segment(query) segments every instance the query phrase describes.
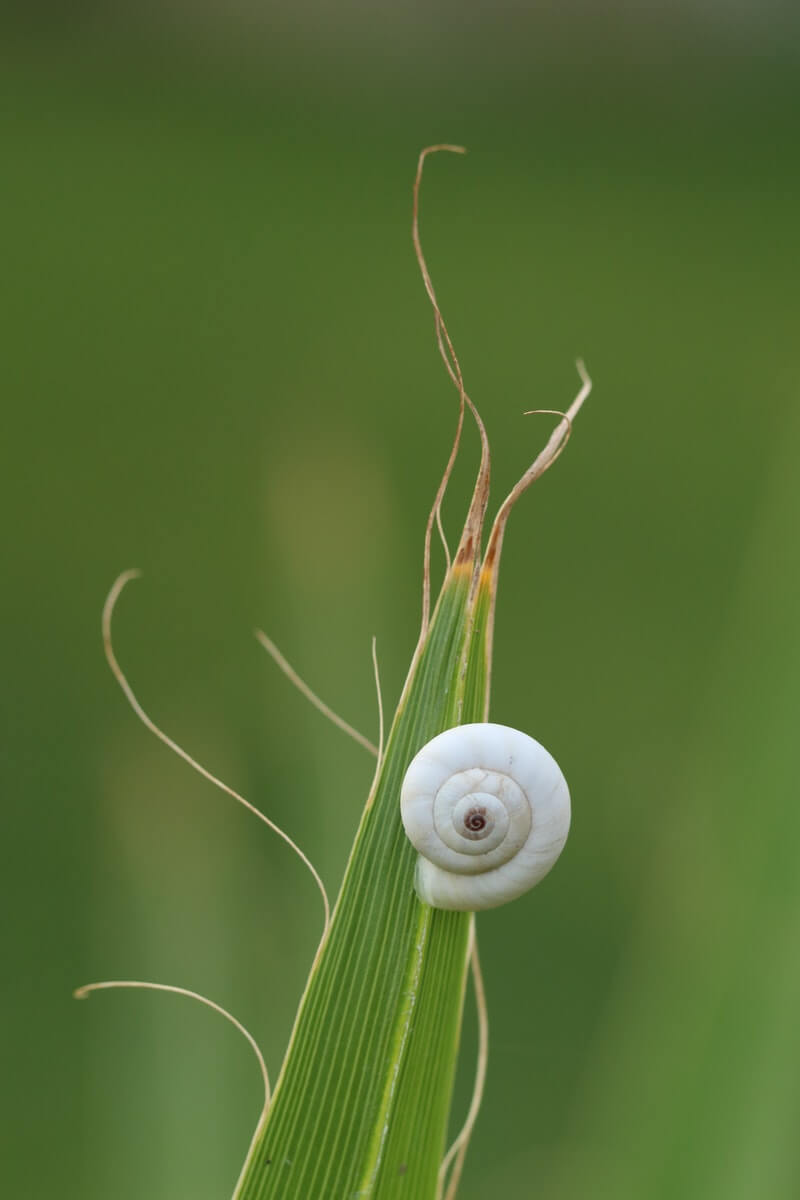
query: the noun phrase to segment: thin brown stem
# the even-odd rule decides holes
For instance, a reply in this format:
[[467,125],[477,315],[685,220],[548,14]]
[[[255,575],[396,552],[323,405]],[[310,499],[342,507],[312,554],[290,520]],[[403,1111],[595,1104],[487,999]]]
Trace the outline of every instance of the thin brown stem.
[[290,681],[323,715],[365,749],[376,756],[380,753],[378,747],[350,724],[322,700],[300,676],[283,655],[273,641],[262,631],[257,628],[254,632],[257,639],[279,668]]
[[424,544],[422,622],[420,637],[424,638],[429,624],[431,599],[430,564],[431,537],[434,523],[438,526],[445,549],[448,571],[450,567],[450,556],[441,522],[441,506],[459,448],[465,406],[469,407],[476,422],[481,440],[481,461],[478,477],[465,528],[456,553],[456,562],[471,562],[480,536],[480,529],[488,499],[489,451],[485,428],[478,412],[465,390],[460,363],[441,311],[421,244],[419,229],[419,196],[425,160],[431,154],[444,151],[462,154],[467,153],[463,147],[447,144],[438,144],[424,149],[419,157],[413,192],[412,238],[416,257],[425,288],[433,309],[438,348],[449,375],[459,392],[460,408],[455,439],[427,521]]
[[136,989],[166,992],[193,999],[221,1015],[242,1034],[251,1047],[257,1059],[261,1073],[264,1086],[264,1112],[270,1105],[270,1084],[266,1065],[262,1052],[255,1039],[240,1021],[220,1005],[201,994],[182,987],[151,982],[130,980],[113,980],[86,984],[72,992],[75,999],[84,999],[96,991],[115,989]]
[[319,890],[323,901],[326,932],[330,921],[330,906],[325,888],[318,873],[308,858],[290,836],[251,803],[204,767],[155,724],[142,707],[118,662],[113,647],[111,628],[112,618],[115,606],[121,592],[127,583],[141,574],[138,570],[129,570],[122,573],[113,584],[103,608],[102,627],[104,650],[109,667],[133,711],[149,731],[204,778],[235,800],[265,824],[292,848],[311,874]]
[[[496,604],[498,573],[504,534],[511,511],[522,494],[553,465],[564,449],[572,431],[573,422],[592,389],[592,383],[582,360],[578,358],[576,365],[581,381],[581,388],[565,413],[558,410],[529,410],[552,412],[562,418],[552,433],[545,446],[505,499],[499,510],[492,526],[481,570],[481,577],[491,589],[491,593],[487,629],[487,659],[491,664]],[[489,688],[487,683],[484,720],[488,720]]]
[[[478,1052],[475,1078],[470,1106],[463,1126],[448,1151],[440,1166],[438,1180],[440,1195],[447,1182],[447,1188],[442,1200],[454,1200],[472,1133],[478,1116],[484,1092],[489,1053],[488,1011],[483,980],[478,953],[475,917],[473,913],[470,937],[470,964],[475,995],[478,1024]],[[452,1161],[454,1165],[448,1181],[447,1174]]]

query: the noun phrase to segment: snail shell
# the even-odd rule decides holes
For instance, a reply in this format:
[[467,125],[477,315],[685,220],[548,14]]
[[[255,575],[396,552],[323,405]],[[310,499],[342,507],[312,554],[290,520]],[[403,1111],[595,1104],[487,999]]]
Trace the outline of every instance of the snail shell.
[[499,906],[531,889],[551,868],[565,845],[570,823],[570,798],[565,778],[552,756],[535,739],[515,729],[492,723],[475,723],[452,728],[436,736],[419,751],[408,768],[401,789],[401,816],[407,835],[419,853],[414,886],[421,900],[434,907],[469,912]]

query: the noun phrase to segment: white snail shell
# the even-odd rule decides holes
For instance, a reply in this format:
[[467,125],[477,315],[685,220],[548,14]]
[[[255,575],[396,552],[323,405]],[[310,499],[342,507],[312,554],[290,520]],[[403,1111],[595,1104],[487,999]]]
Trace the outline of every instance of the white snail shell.
[[419,852],[415,884],[420,899],[433,907],[470,912],[499,906],[529,890],[551,869],[565,844],[570,824],[570,798],[565,778],[552,756],[535,739],[515,729],[492,723],[475,723],[452,728],[436,736],[421,749],[409,765],[401,790],[401,816],[408,838]]

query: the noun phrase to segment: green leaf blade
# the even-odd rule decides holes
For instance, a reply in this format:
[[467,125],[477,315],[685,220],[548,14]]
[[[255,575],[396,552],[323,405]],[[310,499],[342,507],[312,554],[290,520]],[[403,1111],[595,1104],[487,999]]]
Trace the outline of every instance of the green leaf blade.
[[364,1193],[386,1200],[437,1195],[434,1186],[444,1152],[444,1139],[457,1058],[467,971],[471,913],[446,912],[419,905],[429,916],[427,948],[418,985],[415,1013],[406,1052],[399,1066],[396,1101],[375,1180],[375,1190]]
[[[415,660],[392,727],[373,797],[362,818],[328,937],[309,980],[270,1110],[253,1144],[236,1192],[237,1200],[306,1200],[310,1198],[364,1196],[434,1200],[444,1146],[462,1014],[471,914],[434,911],[419,901],[413,887],[416,853],[402,830],[399,808],[400,788],[408,763],[422,745],[444,729],[465,720],[480,720],[482,712],[464,712],[465,654],[472,653],[471,564],[460,564],[446,579],[428,634]],[[470,710],[485,703],[473,686]]]

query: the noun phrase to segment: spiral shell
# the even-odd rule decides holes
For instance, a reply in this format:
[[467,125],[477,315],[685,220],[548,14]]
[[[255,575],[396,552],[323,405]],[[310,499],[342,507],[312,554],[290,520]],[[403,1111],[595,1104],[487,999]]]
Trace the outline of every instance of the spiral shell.
[[535,739],[515,729],[489,722],[457,726],[436,736],[418,752],[406,772],[401,791],[401,814],[405,831],[418,852],[415,886],[420,899],[435,908],[470,911],[497,907],[529,890],[550,870],[563,848],[570,826],[570,798],[565,778],[552,756]]

